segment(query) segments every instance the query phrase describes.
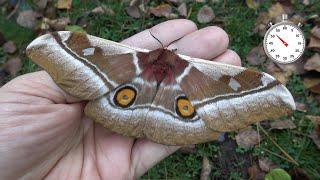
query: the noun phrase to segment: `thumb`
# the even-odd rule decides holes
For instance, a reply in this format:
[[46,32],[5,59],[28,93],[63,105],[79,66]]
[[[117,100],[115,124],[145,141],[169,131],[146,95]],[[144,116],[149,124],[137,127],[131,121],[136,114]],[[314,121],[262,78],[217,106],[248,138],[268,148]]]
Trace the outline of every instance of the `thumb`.
[[5,99],[9,102],[19,100],[19,102],[29,104],[59,104],[74,103],[81,102],[81,100],[70,95],[66,93],[60,88],[56,84],[52,79],[48,73],[44,71],[40,71],[31,73],[20,76],[12,80],[6,84],[1,88],[0,87],[0,92],[1,92],[14,93],[14,96],[10,95],[5,95],[1,93],[0,94],[0,99]]

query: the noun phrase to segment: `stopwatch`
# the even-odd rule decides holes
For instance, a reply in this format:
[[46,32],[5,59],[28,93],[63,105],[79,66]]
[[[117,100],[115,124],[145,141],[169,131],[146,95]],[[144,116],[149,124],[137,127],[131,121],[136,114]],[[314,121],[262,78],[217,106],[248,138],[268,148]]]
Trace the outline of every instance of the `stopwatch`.
[[285,13],[282,17],[282,22],[274,24],[275,25],[269,24],[271,25],[264,37],[263,44],[266,55],[272,60],[278,63],[285,64],[291,63],[297,61],[301,57],[304,52],[305,48],[305,36],[300,28],[301,24],[296,25],[292,22],[287,20],[287,16]]

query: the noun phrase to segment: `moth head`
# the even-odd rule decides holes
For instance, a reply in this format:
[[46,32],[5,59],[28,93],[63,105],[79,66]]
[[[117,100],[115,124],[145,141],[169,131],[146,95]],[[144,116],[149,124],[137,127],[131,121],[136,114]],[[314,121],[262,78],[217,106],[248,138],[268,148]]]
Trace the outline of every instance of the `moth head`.
[[124,86],[124,87],[118,89],[115,94],[114,97],[114,103],[119,106],[125,108],[131,106],[134,102],[136,98],[137,92],[133,87],[128,86]]
[[196,114],[195,109],[191,103],[191,101],[185,96],[181,96],[177,98],[176,103],[176,113],[183,118],[190,119],[192,119]]

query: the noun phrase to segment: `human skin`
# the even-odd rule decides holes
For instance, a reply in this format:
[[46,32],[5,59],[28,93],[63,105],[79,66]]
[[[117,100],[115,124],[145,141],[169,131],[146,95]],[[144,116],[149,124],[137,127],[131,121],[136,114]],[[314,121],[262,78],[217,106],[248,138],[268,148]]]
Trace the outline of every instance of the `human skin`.
[[[179,146],[170,146],[158,144],[145,139],[138,139],[122,136],[106,129],[84,116],[83,110],[85,106],[84,102],[65,93],[57,86],[46,72],[40,71],[19,76],[0,88],[0,179],[16,179],[20,178],[33,179],[134,179],[140,176],[157,163],[177,150]],[[229,41],[227,35],[221,28],[212,26],[198,30],[195,24],[188,20],[179,19],[164,22],[122,41],[122,43],[132,46],[153,50],[162,46],[150,33],[171,49],[176,49],[177,53],[183,54],[193,57],[205,59],[236,65],[241,65],[240,57],[231,50],[227,49]]]

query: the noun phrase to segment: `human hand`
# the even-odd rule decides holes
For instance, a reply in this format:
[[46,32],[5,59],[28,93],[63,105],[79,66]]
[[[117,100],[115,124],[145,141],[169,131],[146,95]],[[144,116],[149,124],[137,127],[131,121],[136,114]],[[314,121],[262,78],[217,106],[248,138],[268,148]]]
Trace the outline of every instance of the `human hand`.
[[[158,162],[172,153],[180,147],[174,146],[168,146],[154,143],[146,139],[136,139],[119,135],[108,130],[84,116],[83,111],[85,103],[65,93],[57,86],[46,72],[42,71],[24,75],[16,78],[0,88],[0,179],[14,179],[21,178],[38,179],[42,178],[67,179],[132,179],[143,174]],[[164,46],[168,46],[171,42],[176,41],[167,48],[172,49],[177,49],[177,53],[188,55],[194,57],[222,62],[240,66],[240,58],[234,51],[227,50],[228,42],[228,36],[223,30],[217,27],[207,27],[198,31],[194,23],[188,20],[171,20],[155,26],[151,29],[152,34],[162,42]],[[151,50],[161,48],[159,42],[151,36],[149,30],[145,30],[123,41],[122,43]]]

